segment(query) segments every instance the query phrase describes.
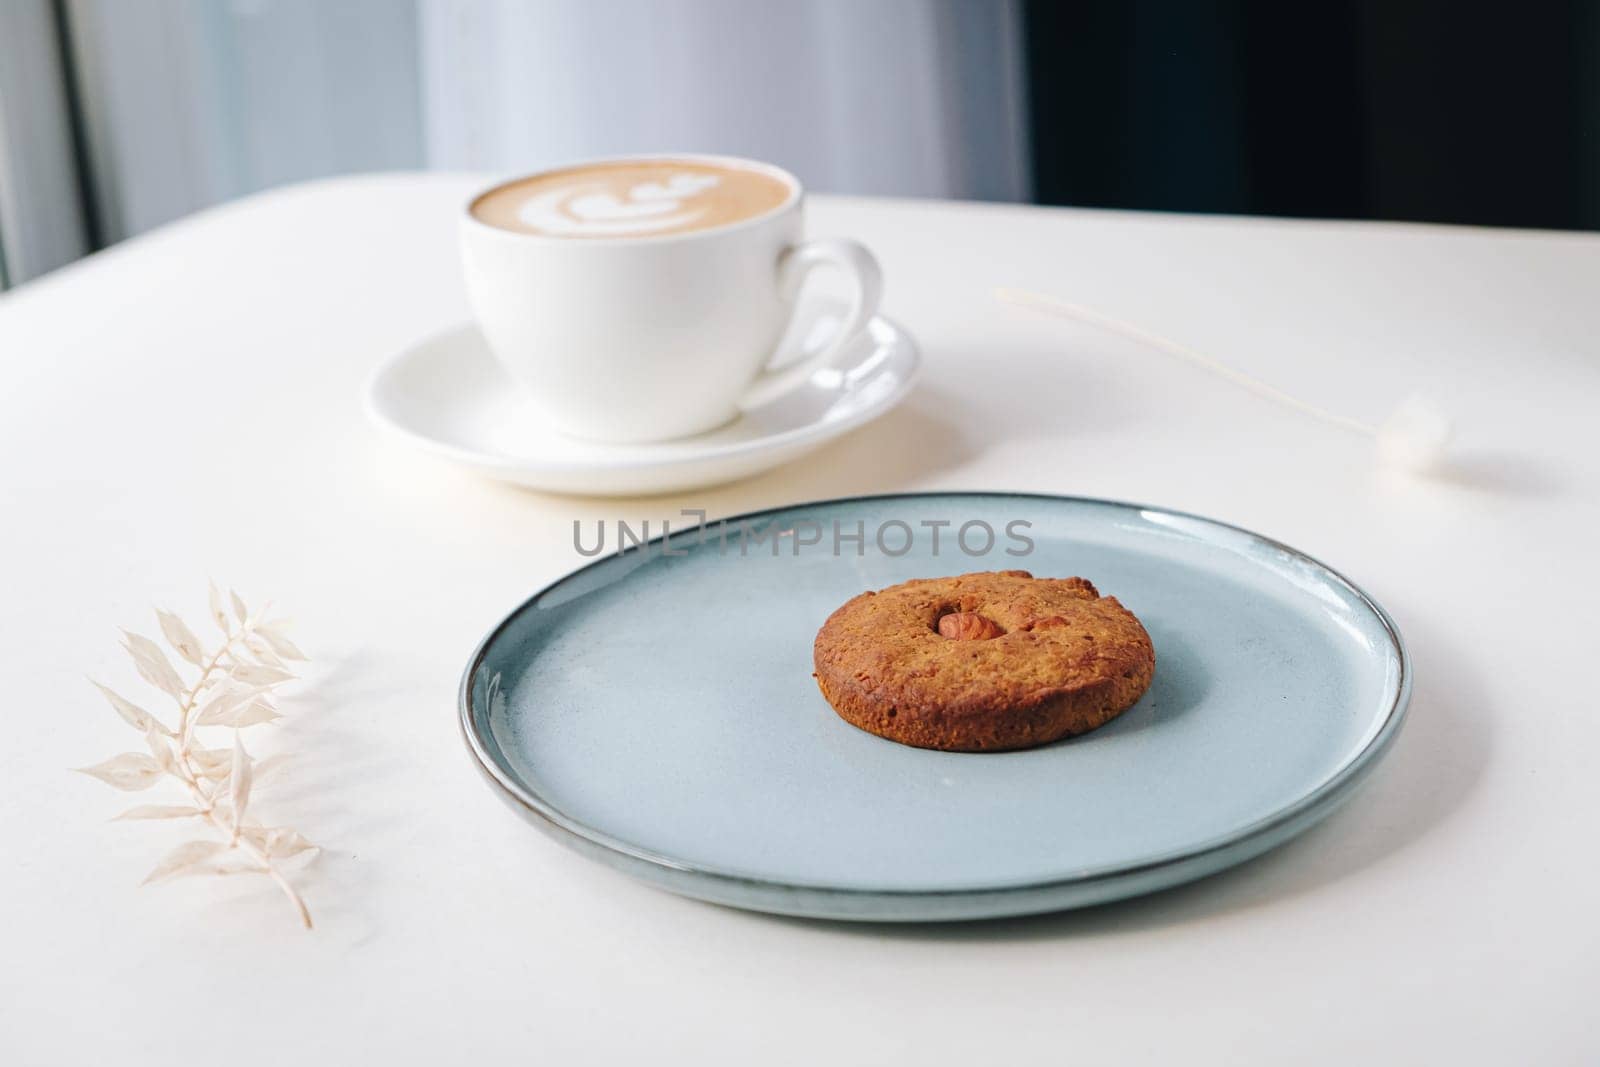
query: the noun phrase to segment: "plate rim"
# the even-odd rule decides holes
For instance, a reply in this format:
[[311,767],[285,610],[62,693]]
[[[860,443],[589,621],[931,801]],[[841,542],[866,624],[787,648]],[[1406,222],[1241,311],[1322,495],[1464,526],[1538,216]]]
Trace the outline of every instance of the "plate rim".
[[[395,366],[420,351],[459,335],[483,334],[476,321],[469,319],[433,332],[391,353],[369,373],[362,390],[363,407],[369,422],[429,452],[465,466],[502,475],[535,474],[579,474],[589,472],[669,471],[682,466],[727,461],[832,439],[896,408],[914,388],[923,370],[921,353],[914,336],[898,321],[879,312],[870,317],[868,328],[881,325],[893,334],[892,344],[903,352],[907,370],[898,386],[879,400],[835,421],[817,420],[772,435],[722,445],[683,455],[598,458],[586,461],[552,461],[537,457],[515,458],[465,447],[421,432],[392,416],[378,401],[379,391]],[[668,444],[694,440],[692,436]]]
[[[554,589],[611,560],[652,549],[672,533],[583,564],[545,584],[504,616],[473,649],[458,685],[458,726],[475,766],[506,802],[544,832],[583,854],[592,855],[679,894],[753,910],[804,916],[880,921],[962,919],[1059,910],[1146,892],[1205,876],[1262,853],[1309,828],[1345,800],[1392,744],[1407,717],[1415,672],[1401,630],[1383,606],[1341,572],[1293,546],[1229,522],[1177,509],[1098,497],[1004,490],[930,490],[856,495],[785,504],[723,517],[718,522],[752,520],[798,509],[938,498],[1014,498],[1127,510],[1204,523],[1243,536],[1314,567],[1345,587],[1380,623],[1400,667],[1389,704],[1371,737],[1315,788],[1288,805],[1233,831],[1154,857],[1030,882],[936,889],[866,887],[772,879],[678,859],[617,838],[568,815],[538,793],[515,781],[488,751],[473,719],[472,684],[491,646],[512,623]],[[825,906],[796,899],[797,893],[815,899]]]

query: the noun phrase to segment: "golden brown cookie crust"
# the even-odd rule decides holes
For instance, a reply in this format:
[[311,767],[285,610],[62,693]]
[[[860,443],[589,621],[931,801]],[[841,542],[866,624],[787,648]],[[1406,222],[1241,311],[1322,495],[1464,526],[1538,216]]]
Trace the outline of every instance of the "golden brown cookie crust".
[[857,596],[836,610],[819,630],[814,646],[815,675],[824,696],[844,720],[868,732],[912,746],[953,751],[1001,751],[1036,746],[1097,728],[1136,702],[1149,686],[1154,668],[1154,647],[1139,620],[1112,597],[1103,597],[1083,578],[1043,579],[1018,569],[912,581]]

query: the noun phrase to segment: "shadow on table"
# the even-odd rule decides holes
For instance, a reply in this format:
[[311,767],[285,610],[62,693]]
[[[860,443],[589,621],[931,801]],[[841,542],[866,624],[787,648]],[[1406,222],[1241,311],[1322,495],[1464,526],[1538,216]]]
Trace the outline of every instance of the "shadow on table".
[[1477,452],[1449,458],[1434,477],[1447,486],[1507,496],[1535,498],[1559,495],[1566,488],[1566,481],[1562,474],[1533,457],[1511,453]]
[[791,500],[810,500],[863,494],[911,484],[944,470],[962,465],[978,453],[978,443],[965,436],[945,413],[959,409],[950,396],[923,385],[900,407],[807,456],[741,483],[741,488],[758,491],[769,481]]
[[281,726],[285,749],[295,754],[285,773],[287,788],[271,797],[274,812],[318,840],[325,850],[293,878],[303,888],[318,924],[337,931],[344,947],[358,947],[377,934],[370,903],[379,878],[375,864],[349,851],[358,841],[369,840],[404,817],[394,805],[372,804],[373,782],[396,780],[407,771],[394,756],[372,742],[370,719],[363,719],[362,710],[406,692],[403,683],[389,682],[373,652],[358,650],[330,662],[296,698]]
[[[772,470],[705,488],[602,498],[609,512],[673,515],[679,506],[705,509],[714,516],[800,502],[898,491],[975,458],[981,449],[945,412],[956,410],[954,400],[939,391],[922,385],[903,405],[833,442]],[[597,498],[574,493],[559,493],[496,483],[482,477],[474,478],[490,491],[526,497],[532,507],[544,501],[567,501],[582,509],[593,509]]]
[[1300,894],[1325,889],[1410,847],[1451,816],[1473,789],[1489,759],[1491,740],[1489,712],[1468,662],[1426,637],[1413,641],[1419,677],[1407,721],[1392,750],[1380,763],[1365,786],[1325,821],[1289,843],[1247,863],[1202,880],[1138,898],[1049,915],[953,923],[879,924],[784,918],[776,919],[828,933],[953,942],[1021,940],[1106,936],[1124,930],[1146,930],[1203,921],[1214,916],[1266,906]]

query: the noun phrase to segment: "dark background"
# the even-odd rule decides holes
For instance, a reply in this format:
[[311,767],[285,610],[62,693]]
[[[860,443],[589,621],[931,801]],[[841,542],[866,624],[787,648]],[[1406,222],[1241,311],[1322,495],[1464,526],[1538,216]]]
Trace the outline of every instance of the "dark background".
[[1140,0],[1024,0],[1036,198],[1042,203],[1144,209],[1423,221],[1554,228],[1600,229],[1600,2],[1445,3],[1434,0],[1303,2]]

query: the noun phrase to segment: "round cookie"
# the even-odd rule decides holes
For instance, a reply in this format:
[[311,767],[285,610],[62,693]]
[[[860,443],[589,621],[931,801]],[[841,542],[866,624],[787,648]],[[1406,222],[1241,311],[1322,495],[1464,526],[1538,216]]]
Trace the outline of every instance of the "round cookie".
[[1000,751],[1036,746],[1097,728],[1136,702],[1150,684],[1154,666],[1154,647],[1139,620],[1111,597],[1102,597],[1085,578],[1042,579],[1020,569],[911,581],[855,597],[835,611],[821,627],[814,644],[815,676],[824,696],[842,718],[861,729],[907,745],[953,751]]

